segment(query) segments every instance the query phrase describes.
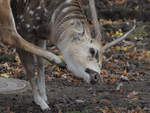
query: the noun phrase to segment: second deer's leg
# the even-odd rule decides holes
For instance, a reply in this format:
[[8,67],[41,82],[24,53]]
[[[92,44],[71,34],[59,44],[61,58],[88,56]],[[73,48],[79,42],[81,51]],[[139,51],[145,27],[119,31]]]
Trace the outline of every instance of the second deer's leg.
[[34,100],[36,104],[38,104],[41,108],[43,110],[49,109],[49,107],[45,101],[41,96],[41,95],[38,85],[38,77],[34,75],[35,69],[34,64],[35,66],[36,60],[34,55],[24,51],[20,50],[18,50],[19,56],[23,65],[25,69],[26,74],[30,82],[32,88]]

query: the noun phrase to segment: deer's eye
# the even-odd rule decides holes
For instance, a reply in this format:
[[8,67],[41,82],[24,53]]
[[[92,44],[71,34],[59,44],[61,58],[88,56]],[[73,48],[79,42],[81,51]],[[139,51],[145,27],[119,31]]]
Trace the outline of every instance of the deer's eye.
[[95,52],[94,48],[90,48],[89,51],[92,56],[93,58],[95,54]]

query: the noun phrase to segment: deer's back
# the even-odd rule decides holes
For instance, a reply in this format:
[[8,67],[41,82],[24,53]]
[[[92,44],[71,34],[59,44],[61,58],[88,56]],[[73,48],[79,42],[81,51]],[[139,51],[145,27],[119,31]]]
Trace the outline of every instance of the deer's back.
[[34,38],[47,39],[49,35],[50,32],[49,25],[51,17],[51,16],[58,5],[65,1],[66,0],[12,0],[11,3],[11,5],[16,24],[17,30],[23,37],[29,41],[33,39]]

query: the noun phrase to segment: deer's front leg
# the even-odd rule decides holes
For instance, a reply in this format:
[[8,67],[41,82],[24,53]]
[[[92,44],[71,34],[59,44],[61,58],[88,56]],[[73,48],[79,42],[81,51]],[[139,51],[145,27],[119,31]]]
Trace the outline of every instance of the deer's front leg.
[[[39,91],[41,95],[41,96],[46,103],[48,103],[48,101],[46,93],[45,78],[45,70],[44,66],[45,62],[45,59],[41,58],[42,57],[37,56],[37,64],[38,78],[37,83]],[[46,48],[46,41],[42,40],[38,40],[37,44],[38,43],[37,45],[42,48]]]

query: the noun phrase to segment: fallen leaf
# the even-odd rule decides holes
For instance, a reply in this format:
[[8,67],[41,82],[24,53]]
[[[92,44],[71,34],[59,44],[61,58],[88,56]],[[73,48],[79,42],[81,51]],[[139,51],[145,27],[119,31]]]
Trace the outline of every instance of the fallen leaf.
[[71,77],[70,80],[74,82],[79,82],[79,80],[78,80],[73,77]]
[[109,109],[106,105],[104,109],[100,109],[101,112],[104,113],[112,113],[110,109]]
[[113,108],[113,112],[116,113],[121,113],[119,109],[115,108]]
[[101,102],[102,104],[106,105],[110,105],[112,103],[110,101],[106,99],[102,99]]
[[58,110],[58,113],[62,113],[62,111],[60,110]]
[[150,51],[147,51],[146,54],[147,57],[150,57]]
[[123,85],[123,83],[119,83],[116,89],[118,91],[120,91],[122,89]]
[[120,78],[122,79],[120,80],[129,81],[129,78],[127,76],[123,76],[123,74]]
[[8,113],[15,113],[10,110],[10,107],[8,107]]
[[134,91],[130,93],[127,95],[128,100],[129,98],[130,100],[131,101],[136,101],[139,97],[138,96],[138,92]]
[[9,78],[10,74],[11,73],[3,73],[5,74],[0,74],[0,78],[1,77]]
[[84,103],[84,101],[80,99],[76,100],[74,100],[78,103]]

